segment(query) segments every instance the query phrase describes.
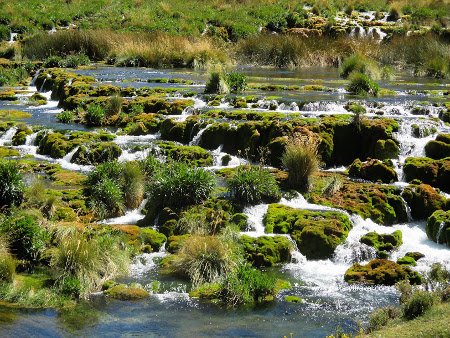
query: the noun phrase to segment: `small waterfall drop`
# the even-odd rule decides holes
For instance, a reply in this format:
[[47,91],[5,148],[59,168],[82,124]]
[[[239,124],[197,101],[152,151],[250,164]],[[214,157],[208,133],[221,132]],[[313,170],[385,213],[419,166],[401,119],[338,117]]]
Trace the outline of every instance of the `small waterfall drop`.
[[17,127],[13,127],[9,129],[0,137],[0,145],[2,146],[11,143],[13,138],[17,131]]
[[156,264],[155,259],[159,259],[165,257],[167,254],[165,248],[166,243],[164,243],[158,252],[148,253],[144,253],[139,255],[135,257],[130,267],[130,273],[132,277],[141,277],[157,267],[157,262]]
[[138,208],[132,210],[126,211],[125,215],[114,218],[107,219],[102,221],[101,223],[104,224],[112,225],[125,224],[135,224],[146,216],[142,214],[142,211],[147,203],[147,199],[144,199],[141,203]]
[[189,143],[190,146],[194,145],[198,145],[201,139],[202,135],[211,125],[207,125],[207,126],[199,130],[197,134],[194,137]]

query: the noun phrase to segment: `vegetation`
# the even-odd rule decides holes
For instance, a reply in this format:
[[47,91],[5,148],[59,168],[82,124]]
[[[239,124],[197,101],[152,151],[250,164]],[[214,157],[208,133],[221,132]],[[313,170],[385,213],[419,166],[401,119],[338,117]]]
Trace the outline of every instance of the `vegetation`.
[[20,173],[17,164],[12,161],[0,160],[0,208],[8,208],[15,205],[20,205],[23,199],[24,189],[24,184]]

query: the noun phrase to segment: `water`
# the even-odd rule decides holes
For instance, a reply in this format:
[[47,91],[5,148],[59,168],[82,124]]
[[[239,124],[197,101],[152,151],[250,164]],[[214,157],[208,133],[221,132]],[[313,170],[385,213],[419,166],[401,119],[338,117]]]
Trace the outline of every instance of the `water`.
[[[288,336],[292,332],[295,336],[322,337],[333,332],[338,325],[349,331],[356,331],[358,321],[366,321],[369,312],[377,307],[398,304],[398,294],[394,288],[350,286],[343,282],[344,272],[355,262],[364,263],[375,257],[374,249],[358,241],[370,230],[385,234],[401,229],[404,243],[390,255],[394,261],[410,251],[418,251],[425,254],[414,269],[425,273],[433,262],[440,262],[450,268],[450,250],[429,240],[426,235],[424,223],[412,222],[385,227],[355,215],[349,215],[353,225],[345,242],[337,247],[334,256],[326,260],[307,260],[299,251],[293,250],[291,263],[272,269],[278,274],[292,283],[293,289],[281,293],[273,303],[250,309],[233,310],[189,298],[187,292],[191,286],[178,279],[159,274],[157,262],[168,254],[163,249],[159,252],[137,256],[125,281],[142,283],[149,291],[156,280],[161,284],[160,290],[153,292],[149,299],[135,302],[123,302],[106,299],[100,295],[95,296],[87,305],[92,314],[76,319],[55,310],[24,310],[0,308],[0,319],[0,336],[119,336],[125,334],[137,336],[200,336],[245,336],[249,337]],[[381,87],[395,90],[398,95],[358,100],[367,110],[367,118],[372,118],[380,112],[399,121],[400,129],[394,136],[399,141],[401,153],[395,164],[400,179],[405,158],[409,156],[423,156],[425,144],[435,137],[436,133],[424,137],[412,138],[413,124],[418,125],[420,130],[435,127],[437,132],[448,132],[449,128],[430,119],[438,115],[442,98],[431,94],[426,90],[443,90],[446,85],[445,81],[418,79],[406,74],[399,74],[395,81],[381,81]],[[251,77],[251,82],[304,86],[318,83],[332,89],[329,92],[249,90],[249,95],[259,96],[258,108],[247,110],[265,111],[276,106],[276,111],[286,113],[286,119],[294,113],[307,117],[349,114],[344,107],[348,100],[356,100],[345,91],[345,82],[338,78],[337,70],[332,68],[301,69],[296,71],[242,66],[238,70]],[[180,70],[158,70],[133,68],[99,67],[91,70],[74,70],[78,73],[95,76],[101,83],[112,83],[119,86],[176,88],[195,92],[194,105],[175,118],[180,121],[211,108],[200,94],[208,75],[204,71]],[[62,124],[56,121],[56,114],[61,111],[56,101],[51,101],[49,92],[44,94],[49,100],[45,106],[30,107],[20,103],[0,102],[0,109],[17,109],[30,112],[33,117],[22,120],[29,125],[40,125],[49,130],[94,130],[78,124]],[[154,146],[154,141],[160,139],[160,134],[137,136],[120,135],[121,130],[109,130],[117,135],[114,141],[124,151],[118,161],[129,161],[145,158]],[[16,147],[23,155],[31,155],[40,160],[59,164],[68,170],[91,171],[93,166],[82,166],[71,163],[75,148],[63,158],[57,160],[38,154],[35,144],[37,132],[26,137],[26,145]],[[268,208],[266,203],[244,209],[250,227],[243,234],[255,237],[266,235],[263,220]],[[309,203],[300,194],[291,199],[281,199],[280,204],[299,209],[345,211]],[[127,211],[124,216],[105,220],[103,224],[134,224],[142,218],[143,201],[139,208]],[[237,166],[247,162],[233,155],[226,166],[222,165],[223,146],[211,151],[214,161],[211,170]],[[193,80],[196,85],[159,84],[146,82],[152,79],[165,77]],[[17,129],[11,128],[0,136],[0,145],[9,145]],[[291,304],[283,300],[285,295],[297,295],[305,299],[303,304]],[[192,138],[191,145],[199,145],[205,126]],[[376,28],[365,30],[357,33],[374,36],[381,33]],[[217,109],[232,109],[228,100],[223,100]],[[419,105],[426,107],[419,116],[412,110]],[[23,95],[24,100],[38,89],[31,87]],[[346,167],[328,169],[341,173]],[[395,182],[403,188],[406,182]]]

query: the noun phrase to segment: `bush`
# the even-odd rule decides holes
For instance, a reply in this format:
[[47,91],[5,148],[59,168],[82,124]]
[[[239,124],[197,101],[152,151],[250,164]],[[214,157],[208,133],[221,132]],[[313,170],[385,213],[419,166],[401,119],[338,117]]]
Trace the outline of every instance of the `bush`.
[[173,262],[173,266],[177,271],[186,275],[190,278],[194,287],[204,283],[217,282],[224,278],[236,268],[237,262],[234,246],[218,237],[214,236],[202,236],[194,235],[184,242]]
[[37,218],[33,215],[23,212],[19,213],[14,213],[0,224],[0,233],[7,238],[11,253],[17,257],[17,258],[27,260],[34,264],[39,260],[41,254],[45,249],[48,238],[48,233],[38,222]]
[[14,259],[10,254],[8,250],[6,241],[5,239],[0,237],[0,282],[12,282],[15,274],[16,264],[15,260]]
[[113,116],[119,114],[121,114],[120,113],[122,109],[123,99],[121,96],[117,95],[112,95],[108,100],[106,110],[107,116]]
[[403,305],[403,311],[404,317],[410,320],[420,316],[424,314],[428,310],[432,307],[435,302],[435,295],[429,292],[425,291],[415,290],[411,296]]
[[401,313],[400,309],[395,307],[386,307],[388,308],[383,308],[377,309],[370,314],[368,330],[370,332],[381,329],[384,325],[385,327],[389,321],[389,320],[394,319],[400,317]]
[[112,179],[107,178],[97,183],[91,188],[91,192],[89,202],[90,206],[100,218],[115,217],[123,214],[124,210],[123,197],[123,193],[120,186],[116,181]]
[[361,73],[366,75],[372,79],[381,79],[381,72],[378,66],[374,61],[367,58],[359,54],[353,54],[353,55],[345,59],[340,69],[340,77],[347,79],[353,73]]
[[208,94],[225,94],[229,93],[230,90],[221,72],[212,72],[210,75],[208,82],[206,84],[205,89],[205,93]]
[[226,75],[226,81],[230,91],[234,93],[241,92],[245,91],[245,90],[247,86],[247,79],[245,75],[241,73],[236,72],[232,72],[227,74]]
[[142,201],[144,197],[145,187],[145,178],[140,166],[137,162],[126,162],[123,166],[122,174],[124,183],[123,187],[124,197],[124,203],[127,208],[134,209],[138,208]]
[[346,89],[352,94],[359,95],[366,95],[377,96],[379,91],[379,85],[370,79],[367,75],[360,73],[352,73],[349,78],[350,82]]
[[245,264],[238,267],[238,269],[227,277],[222,284],[222,289],[220,293],[220,299],[231,306],[237,306],[241,304],[249,303],[262,302],[269,296],[273,296],[275,293],[275,287],[276,279],[271,276],[261,272],[262,271],[257,270],[246,264]]
[[92,291],[99,290],[102,284],[107,280],[127,272],[129,261],[129,252],[123,246],[117,237],[112,234],[89,236],[75,228],[63,228],[56,230],[55,236],[57,244],[52,253],[50,264],[54,270],[56,279],[62,289],[74,295],[79,289],[79,293],[82,297],[86,297]]
[[103,107],[99,105],[95,104],[91,104],[88,108],[85,117],[86,123],[93,126],[101,126],[103,123],[105,116],[105,111]]
[[282,163],[288,172],[288,180],[290,187],[300,189],[304,191],[308,191],[310,187],[310,180],[312,176],[319,168],[318,145],[317,141],[310,137],[298,137],[290,140],[286,146],[285,151],[282,156]]
[[274,202],[279,200],[281,196],[280,189],[275,179],[268,170],[258,166],[240,166],[233,176],[227,180],[227,185],[232,199],[239,203],[248,204],[257,204],[261,202]]
[[18,165],[12,161],[0,160],[0,208],[8,208],[15,205],[19,205],[23,202],[24,188],[24,184],[22,179],[22,175],[20,174]]
[[62,112],[57,114],[56,117],[59,122],[64,123],[71,123],[74,119],[74,113],[71,111],[66,111],[66,110]]
[[215,177],[213,173],[200,168],[191,168],[188,164],[179,162],[170,162],[155,171],[151,181],[148,186],[148,190],[152,201],[164,207],[177,208],[200,203],[206,200],[211,194],[215,186]]
[[61,66],[63,67],[72,68],[76,68],[81,65],[89,65],[90,62],[89,57],[83,54],[76,54],[74,55],[70,55],[65,58],[62,62]]

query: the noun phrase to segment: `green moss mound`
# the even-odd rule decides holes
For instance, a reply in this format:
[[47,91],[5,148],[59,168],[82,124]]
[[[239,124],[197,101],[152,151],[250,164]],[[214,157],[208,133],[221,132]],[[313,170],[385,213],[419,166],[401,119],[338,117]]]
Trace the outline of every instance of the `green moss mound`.
[[356,159],[351,165],[348,170],[350,176],[361,178],[366,180],[375,181],[379,181],[383,183],[391,183],[397,181],[398,179],[397,175],[394,169],[383,162],[375,159],[372,159],[362,163],[359,159]]
[[428,219],[426,225],[426,232],[428,237],[436,243],[445,244],[450,247],[450,211],[436,210]]
[[296,209],[278,204],[270,204],[264,222],[267,233],[291,234],[291,236],[296,242],[301,253],[310,259],[322,259],[330,257],[334,252],[335,248],[345,240],[352,225],[348,217],[343,213],[331,211],[312,211]]
[[243,235],[240,240],[243,246],[246,258],[253,266],[258,267],[266,266],[267,267],[282,263],[288,263],[291,258],[292,243],[286,237],[280,236],[263,236],[256,238]]
[[424,219],[428,218],[431,214],[437,210],[447,210],[449,207],[448,202],[445,197],[438,193],[434,188],[429,185],[425,184],[421,184],[419,185],[413,185],[409,186],[403,191],[402,195],[403,197],[410,207],[412,216],[417,219]]
[[399,247],[402,243],[402,234],[400,230],[396,230],[391,234],[379,234],[375,232],[370,232],[361,237],[360,242],[370,246],[376,249],[378,257],[383,257],[387,255],[387,253]]

